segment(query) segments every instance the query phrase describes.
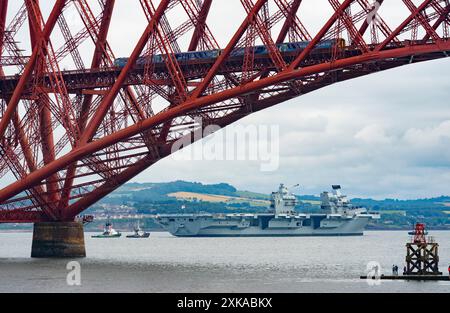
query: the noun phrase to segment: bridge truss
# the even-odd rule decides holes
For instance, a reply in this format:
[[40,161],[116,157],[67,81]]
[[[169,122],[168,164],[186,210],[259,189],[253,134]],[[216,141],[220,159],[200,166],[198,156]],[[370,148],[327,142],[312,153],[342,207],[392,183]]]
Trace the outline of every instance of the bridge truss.
[[[202,0],[129,0],[129,5],[139,7],[146,26],[123,68],[114,67],[115,54],[107,39],[116,35],[109,30],[117,14],[115,0],[51,0],[51,10],[47,13],[41,0],[14,1],[0,0],[0,183],[0,222],[71,221],[84,210],[160,160],[170,155],[176,142],[183,138],[191,143],[199,139],[193,136],[194,131],[212,124],[226,126],[250,114],[335,83],[409,64],[447,57],[450,52],[449,27],[450,0],[396,0],[404,16],[388,14],[390,10],[383,10],[393,1],[375,0],[314,0],[329,9],[331,14],[319,22],[319,28],[306,25],[301,11],[307,0],[234,0],[241,10],[240,26],[229,30],[228,41],[221,45],[215,35],[216,23],[224,22],[207,18],[224,1]],[[175,54],[185,51],[204,51],[222,49],[220,54],[215,60],[180,62]],[[278,43],[308,41],[308,46],[295,55],[285,56],[277,47]],[[315,46],[324,40],[345,38],[346,46],[316,53]],[[163,63],[157,66],[151,61],[142,66],[136,66],[136,61],[141,57],[151,60],[154,55],[163,55]],[[237,60],[230,55],[237,47],[245,50],[243,57]],[[263,57],[255,53],[255,45],[266,45],[267,52]],[[75,18],[80,26],[77,30],[70,24]]]

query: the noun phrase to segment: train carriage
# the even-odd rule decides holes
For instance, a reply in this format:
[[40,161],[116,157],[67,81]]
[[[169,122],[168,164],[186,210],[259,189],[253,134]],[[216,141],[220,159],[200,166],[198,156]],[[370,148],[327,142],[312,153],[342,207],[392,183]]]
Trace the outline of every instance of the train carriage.
[[[175,58],[179,63],[202,62],[217,59],[224,50],[212,50],[210,51],[198,51],[179,53],[175,54]],[[297,54],[307,48],[311,41],[303,41],[301,42],[283,43],[277,45],[277,49],[283,54],[289,54],[287,55]],[[346,44],[345,39],[339,38],[337,39],[330,39],[321,41],[314,47],[313,51],[322,50],[330,50],[336,48],[345,50]],[[268,55],[269,51],[267,47],[263,45],[259,45],[252,48],[255,56],[261,56]],[[243,58],[246,52],[246,48],[240,47],[234,49],[230,54],[230,58]],[[123,68],[128,61],[128,58],[117,58],[114,63],[115,67]],[[152,64],[162,64],[165,62],[164,55],[154,55],[152,58]],[[148,57],[140,57],[137,61],[137,66],[145,66],[148,62]]]

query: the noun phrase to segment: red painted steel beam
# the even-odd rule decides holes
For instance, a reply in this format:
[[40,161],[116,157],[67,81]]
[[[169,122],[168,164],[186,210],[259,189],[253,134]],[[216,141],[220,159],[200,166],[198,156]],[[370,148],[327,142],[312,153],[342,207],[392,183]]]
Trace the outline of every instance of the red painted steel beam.
[[118,175],[111,181],[106,181],[104,185],[101,186],[67,208],[65,216],[66,221],[72,219],[86,209],[127,182],[155,163],[158,160],[154,160],[149,156],[142,159],[135,164],[131,166]]
[[[206,21],[212,4],[212,0],[204,0],[201,8],[197,14],[193,1],[186,1],[181,3],[184,8],[190,19],[190,23],[196,24],[193,36],[192,36],[188,51],[193,51],[198,49],[198,46],[201,39],[208,35],[206,32],[208,31]],[[168,137],[173,120],[166,122],[163,126],[158,139],[160,141],[166,141]],[[218,45],[213,36],[209,33],[210,38],[207,39],[211,40],[206,44],[210,50],[219,49]],[[173,102],[169,108],[169,109],[179,104],[180,101],[176,102]],[[185,81],[184,83],[186,86],[187,84]]]
[[[6,21],[8,9],[8,0],[4,0],[0,1],[0,56],[1,58],[4,46],[4,38],[3,34],[6,29]],[[4,76],[4,72],[3,69],[2,64],[0,64],[0,76]]]
[[[101,29],[97,40],[94,53],[91,64],[91,69],[96,69],[100,66],[103,56],[105,52],[106,38],[108,32],[112,11],[114,4],[114,0],[107,2],[102,20]],[[79,122],[80,133],[84,131],[88,118],[89,110],[93,99],[93,95],[85,95],[81,108]]]
[[[288,67],[282,57],[280,52],[276,45],[273,41],[270,32],[270,30],[267,25],[260,17],[257,13],[254,20],[253,26],[258,34],[263,43],[267,49],[270,57],[273,63],[276,67],[279,72],[280,72]],[[250,13],[253,7],[251,6],[253,2],[249,0],[241,0],[241,2],[246,4]],[[265,12],[267,9],[267,1],[265,7],[263,7]]]
[[[56,156],[55,149],[52,123],[51,112],[48,97],[41,97],[35,102],[40,108],[39,119],[40,123],[39,123],[41,139],[42,153],[44,164],[47,165],[54,161]],[[40,40],[45,40],[42,36],[41,12],[39,6],[39,0],[25,0],[28,13],[29,27],[32,49],[33,51]],[[58,201],[58,192],[57,194],[58,186],[57,182],[58,176],[55,174],[47,178],[47,195],[49,202],[54,203]],[[38,66],[38,71],[44,70],[45,66],[45,55],[41,54],[37,62]],[[29,146],[23,146],[22,144],[23,149],[29,150]],[[55,217],[54,212],[51,216]],[[30,169],[31,172],[36,169]],[[35,74],[39,75],[42,73],[37,73]]]
[[304,61],[306,58],[314,48],[322,39],[333,25],[337,21],[339,17],[355,0],[345,0],[339,7],[319,32],[312,40],[308,45],[292,63],[290,64],[289,69],[292,70],[298,68],[302,61]]
[[[449,19],[450,9],[450,4],[446,6],[432,27],[434,29],[432,30],[437,30],[440,25],[446,21],[450,20]],[[431,35],[427,32],[423,39],[424,43],[425,42],[430,39]]]
[[[276,43],[280,44],[284,42],[288,34],[289,30],[295,22],[296,15],[302,2],[302,0],[294,0],[291,7],[288,15],[278,36]],[[262,73],[261,78],[265,78],[269,75],[269,71],[264,71],[266,72]],[[254,95],[254,97],[258,97],[258,95]]]
[[37,31],[41,32],[40,21],[40,19],[36,19],[36,17],[34,11],[34,7],[38,7],[39,5],[39,0],[25,0],[25,2],[28,18],[29,30],[31,46],[31,50],[33,51],[36,46],[38,40]]
[[131,55],[112,88],[110,90],[99,106],[96,112],[83,134],[80,140],[80,144],[82,145],[88,142],[92,139],[100,124],[103,120],[108,110],[114,101],[123,85],[130,71],[135,64],[151,35],[157,27],[159,22],[170,2],[170,0],[162,0],[155,13]]
[[33,154],[30,148],[30,144],[28,139],[21,125],[20,120],[19,113],[18,115],[17,110],[14,114],[12,119],[16,134],[18,138],[19,143],[22,149],[22,152],[24,156],[24,158],[28,167],[29,172],[32,172],[37,170],[37,168],[36,164],[34,160]]
[[188,101],[168,111],[164,111],[136,124],[112,134],[77,148],[46,166],[32,173],[20,181],[16,182],[1,190],[0,191],[0,203],[37,184],[51,174],[61,170],[74,161],[82,159],[88,155],[143,132],[174,118],[200,108],[259,90],[275,84],[292,81],[300,78],[318,73],[331,71],[348,67],[354,65],[386,59],[398,58],[416,55],[446,51],[450,51],[450,41],[437,45],[423,45],[411,46],[377,52],[370,52],[363,55],[333,61],[294,70],[287,70],[274,76],[240,86],[214,94]]
[[15,89],[10,101],[9,102],[6,110],[0,122],[0,138],[3,137],[8,126],[20,100],[24,89],[27,84],[32,77],[32,73],[36,64],[40,50],[41,46],[46,45],[57,21],[58,17],[61,13],[66,3],[66,0],[57,0],[50,15],[46,24],[44,28],[43,35],[44,41],[39,42],[33,51],[32,55],[23,72],[18,84]]
[[[37,167],[33,155],[28,138],[23,130],[20,122],[19,115],[15,111],[13,118],[13,124],[18,137],[18,140],[24,156],[25,161],[28,167],[30,173],[36,171]],[[43,210],[47,215],[49,219],[57,220],[57,217],[51,208],[46,205],[46,202],[48,202],[48,198],[46,194],[44,189],[40,185],[36,185],[31,189],[31,194],[35,195],[39,195],[39,198],[35,200],[41,205]]]
[[[107,38],[115,3],[115,0],[107,0],[105,6],[95,48],[91,64],[91,69],[96,69],[100,67],[103,57],[107,55]],[[61,196],[61,200],[57,207],[62,209],[68,205],[71,191],[78,162],[75,162],[70,165],[66,173],[66,178]],[[78,120],[80,132],[84,132],[88,119],[89,113],[94,95],[85,95],[82,103],[79,122]]]
[[191,94],[190,99],[195,99],[201,96],[211,82],[218,71],[235,47],[238,42],[246,31],[248,27],[252,24],[256,17],[258,13],[268,0],[258,0],[241,25],[228,44],[209,71],[200,84]]
[[[17,109],[13,114],[12,120],[16,134],[20,146],[29,172],[34,172],[37,168],[29,140],[27,135],[25,131],[23,130]],[[28,11],[29,19],[29,24],[30,36],[32,45],[36,44],[36,22],[33,6],[38,5],[38,0],[31,0],[35,2],[26,1],[26,7]],[[56,219],[56,216],[52,210],[47,206],[45,202],[48,202],[48,197],[44,190],[41,186],[37,186],[32,189],[32,194],[36,195],[40,195],[39,199],[35,199],[42,207],[44,211],[50,219]],[[49,114],[48,108],[43,108],[41,112],[48,112]],[[52,132],[51,125],[47,130],[47,132]],[[43,154],[45,159],[49,155]],[[34,50],[34,46],[30,47]]]
[[[361,26],[359,30],[360,35],[363,36],[366,32],[370,25],[368,19],[365,19],[365,20]],[[376,0],[380,7],[383,4],[384,0]],[[374,3],[372,7],[372,10],[376,10],[375,3]]]
[[107,46],[107,38],[109,31],[112,16],[115,4],[115,0],[107,0],[105,6],[98,36],[98,40],[97,40],[93,58],[91,65],[91,69],[94,69],[100,67],[102,59],[106,53],[107,49],[106,44]]
[[213,0],[204,0],[203,3],[202,7],[200,11],[198,19],[198,23],[195,28],[188,50],[189,51],[195,51],[197,48],[200,40],[204,35],[206,23],[207,18],[211,7],[212,1]]
[[[104,41],[104,45],[105,48],[103,56],[103,61],[105,62],[105,66],[112,66],[115,58],[113,53],[106,39],[106,35],[109,29],[109,20],[112,12],[114,1],[107,1],[104,7],[104,10],[100,27],[97,26],[97,23],[86,1],[77,1],[78,4],[82,13],[81,16],[93,40],[96,47],[98,46],[98,42]],[[120,96],[125,103],[130,102],[131,104],[131,108],[125,108],[137,116],[132,118],[135,119],[140,120],[145,118],[147,112],[144,112],[145,103],[143,103],[144,96],[142,88],[136,88],[137,96],[136,96],[132,87],[128,86],[120,93]],[[106,95],[107,90],[102,91],[102,95]],[[152,115],[151,108],[148,113],[148,114]],[[98,35],[102,32],[101,36]],[[86,122],[88,119],[86,116]],[[149,20],[150,23],[151,18]]]
[[15,211],[0,211],[0,223],[29,223],[44,222],[48,222],[49,220],[42,212],[34,211],[13,210]]
[[[172,93],[170,101],[176,103],[184,101],[186,97],[186,81],[178,61],[174,55],[174,51],[179,51],[178,43],[173,38],[169,38],[168,35],[171,31],[170,24],[169,26],[165,16],[164,15],[157,19],[162,21],[160,29],[156,28],[155,31],[155,42],[162,54],[166,56],[163,59],[167,67],[166,70],[169,74],[177,93]],[[153,5],[150,0],[141,0],[141,4],[150,23],[155,15]]]
[[379,45],[375,48],[375,51],[380,51],[384,49],[394,38],[398,36],[401,31],[421,12],[434,0],[425,0],[415,11],[411,13],[409,17],[403,22]]
[[368,52],[369,48],[364,39],[358,31],[355,26],[352,16],[351,12],[343,11],[345,10],[340,10],[339,1],[337,0],[328,0],[336,10],[341,12],[340,20],[339,21],[348,33],[350,40],[352,45],[358,47],[363,53]]
[[291,7],[289,14],[284,23],[281,29],[278,37],[276,43],[279,44],[283,43],[288,33],[290,28],[291,28],[293,23],[295,22],[295,18],[300,6],[302,2],[302,0],[294,0]]
[[[439,36],[436,32],[434,28],[431,27],[431,26],[419,10],[415,18],[418,23],[418,24],[422,25],[422,26],[428,35],[432,37],[436,42],[441,40]],[[411,13],[415,13],[418,9],[411,0],[403,0],[403,2],[407,5],[411,12]]]

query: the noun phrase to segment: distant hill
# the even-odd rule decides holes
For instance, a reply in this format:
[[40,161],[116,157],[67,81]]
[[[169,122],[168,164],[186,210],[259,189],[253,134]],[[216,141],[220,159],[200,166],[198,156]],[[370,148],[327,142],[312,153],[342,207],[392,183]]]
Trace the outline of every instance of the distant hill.
[[137,183],[132,183],[124,185],[115,192],[106,198],[106,199],[122,197],[128,197],[135,201],[157,201],[168,200],[172,197],[168,195],[179,192],[189,192],[194,193],[215,195],[232,196],[237,196],[237,189],[228,184],[224,183],[208,185],[205,185],[201,183],[181,181],[174,181],[176,182],[164,183],[145,183],[141,184]]
[[364,205],[373,208],[383,210],[398,209],[400,208],[408,210],[415,210],[425,208],[438,208],[443,209],[448,208],[450,211],[450,197],[446,196],[442,196],[440,197],[424,199],[408,200],[390,199],[380,200],[366,199],[362,199],[358,198],[352,199],[352,203],[359,205]]

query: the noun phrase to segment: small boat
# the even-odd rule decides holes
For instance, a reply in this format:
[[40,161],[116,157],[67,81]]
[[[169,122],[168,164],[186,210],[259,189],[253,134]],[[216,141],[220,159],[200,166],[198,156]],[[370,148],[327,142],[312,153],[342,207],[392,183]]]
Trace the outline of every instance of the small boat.
[[91,238],[119,238],[123,235],[121,233],[113,229],[112,225],[109,221],[105,226],[103,234],[91,236],[93,237]]
[[137,238],[135,239],[144,238],[148,238],[150,237],[150,233],[149,232],[145,232],[141,230],[139,223],[138,223],[136,227],[134,229],[134,234],[126,236],[128,237],[126,238]]

